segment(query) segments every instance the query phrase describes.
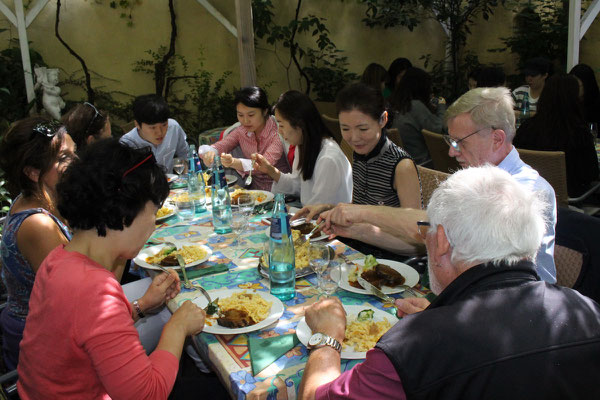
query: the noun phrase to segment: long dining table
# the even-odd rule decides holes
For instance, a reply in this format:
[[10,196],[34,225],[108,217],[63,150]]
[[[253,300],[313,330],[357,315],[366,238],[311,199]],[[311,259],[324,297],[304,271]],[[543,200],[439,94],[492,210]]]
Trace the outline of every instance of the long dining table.
[[[233,335],[219,335],[200,333],[194,339],[202,357],[216,373],[233,398],[238,399],[295,399],[308,356],[307,348],[300,343],[255,375],[252,374],[250,355],[248,345],[248,338],[270,338],[276,336],[295,333],[297,324],[304,317],[304,308],[320,299],[315,274],[296,279],[296,294],[294,298],[284,302],[285,309],[280,319],[271,325],[257,331]],[[192,281],[199,284],[207,290],[230,289],[269,291],[269,280],[259,273],[258,267],[264,244],[268,240],[269,226],[262,219],[270,214],[255,215],[242,234],[216,234],[213,229],[211,212],[207,211],[195,215],[192,221],[184,222],[176,215],[159,224],[151,237],[151,241],[186,241],[208,246],[212,251],[210,258],[204,263],[187,268],[188,274],[194,276],[202,270],[217,266],[228,268],[222,272],[196,277]],[[395,308],[389,304],[383,304],[377,297],[346,291],[339,288],[334,295],[345,305],[369,305],[389,313],[395,313]],[[343,253],[348,260],[360,260],[365,256],[336,239],[328,243],[335,251],[336,256]],[[174,312],[185,300],[192,300],[201,295],[198,291],[185,289],[183,285],[180,294],[167,305]],[[342,372],[363,361],[342,359],[341,366]],[[418,283],[415,287],[418,294],[425,296],[431,292]],[[403,294],[394,294],[395,299]]]

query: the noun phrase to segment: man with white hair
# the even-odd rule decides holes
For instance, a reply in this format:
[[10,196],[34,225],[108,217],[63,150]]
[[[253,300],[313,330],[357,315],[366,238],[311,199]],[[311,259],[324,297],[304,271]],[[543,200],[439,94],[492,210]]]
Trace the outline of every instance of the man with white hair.
[[341,374],[340,357],[336,342],[342,343],[345,337],[346,316],[338,299],[328,299],[317,303],[306,310],[306,321],[314,334],[309,341],[310,355],[303,376],[299,395],[300,399],[381,399],[385,398],[406,399],[504,399],[512,397],[532,399],[600,398],[600,386],[596,382],[600,372],[600,305],[571,289],[557,286],[538,280],[533,261],[546,229],[544,210],[548,205],[538,192],[532,192],[503,170],[490,166],[463,169],[449,177],[433,194],[427,210],[429,222],[421,225],[430,228],[424,233],[429,259],[429,272],[433,290],[438,296],[430,305],[425,298],[397,300],[400,311],[406,309],[402,303],[409,303],[419,313],[398,312],[404,318],[391,328],[367,354],[366,361]]
[[[503,87],[496,88],[479,88],[471,90],[454,102],[447,110],[446,117],[449,134],[444,137],[449,146],[449,155],[456,158],[461,167],[477,166],[492,164],[508,172],[527,188],[541,193],[549,205],[545,214],[547,222],[545,234],[537,254],[535,262],[540,278],[550,283],[556,283],[556,270],[554,262],[554,242],[556,219],[556,201],[553,187],[532,168],[521,160],[517,151],[512,143],[515,133],[515,116],[513,108],[514,102],[509,90]],[[341,236],[359,237],[362,224],[371,224],[380,228],[380,234],[370,232],[370,240],[390,249],[396,245],[406,246],[405,242],[418,242],[414,229],[414,220],[425,219],[424,211],[375,206],[363,206],[340,204],[335,208],[320,215],[327,220],[324,231]]]

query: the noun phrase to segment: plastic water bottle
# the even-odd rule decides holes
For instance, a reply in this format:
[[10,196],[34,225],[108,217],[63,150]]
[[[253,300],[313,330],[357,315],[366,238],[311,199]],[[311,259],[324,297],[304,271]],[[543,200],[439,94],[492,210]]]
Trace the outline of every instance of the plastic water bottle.
[[529,109],[530,105],[529,100],[529,96],[526,92],[523,94],[523,98],[521,102],[521,108],[519,117],[517,119],[516,124],[516,128],[518,128],[523,122],[525,120],[529,118],[530,111]]
[[220,155],[215,156],[213,174],[212,197],[212,205],[213,223],[214,231],[220,234],[232,232],[231,224],[232,218],[231,201],[229,191],[226,183],[224,169],[221,163]]
[[270,293],[283,301],[291,299],[295,297],[295,254],[288,214],[285,205],[285,198],[283,194],[276,194],[270,231],[269,254],[269,265]]

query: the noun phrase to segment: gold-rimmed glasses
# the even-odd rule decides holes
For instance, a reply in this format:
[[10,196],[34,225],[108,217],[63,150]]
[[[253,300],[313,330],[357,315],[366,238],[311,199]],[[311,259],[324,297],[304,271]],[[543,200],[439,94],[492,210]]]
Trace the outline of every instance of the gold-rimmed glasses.
[[449,135],[443,135],[443,138],[445,142],[457,152],[461,151],[459,143],[464,140],[476,134],[485,129],[490,128],[493,130],[497,128],[491,127],[483,127],[473,132],[462,138],[457,140],[453,138]]

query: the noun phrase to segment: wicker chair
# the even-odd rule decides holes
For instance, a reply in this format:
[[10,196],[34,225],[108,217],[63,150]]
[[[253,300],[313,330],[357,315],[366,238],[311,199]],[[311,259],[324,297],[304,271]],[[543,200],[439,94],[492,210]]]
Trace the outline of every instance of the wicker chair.
[[395,144],[400,147],[403,147],[403,142],[398,130],[394,128],[392,128],[386,130],[388,138]]
[[341,139],[340,147],[348,159],[351,164],[352,164],[353,160],[353,150],[351,146],[343,139]]
[[439,184],[447,179],[450,174],[449,174],[431,169],[418,165],[417,164],[417,169],[419,176],[421,184],[421,193],[423,205],[425,207],[427,207],[429,201],[434,191],[439,185]]
[[543,178],[547,180],[554,189],[558,206],[568,206],[568,199],[566,175],[565,156],[564,152],[560,151],[539,151],[533,150],[517,149],[522,160],[538,172]]
[[448,155],[448,151],[449,149],[441,134],[436,133],[423,129],[422,133],[429,151],[435,170],[441,171],[447,173],[451,173],[461,168],[456,160]]
[[342,137],[338,119],[330,117],[322,113],[322,117],[323,121],[327,127],[331,132],[335,141],[339,144],[341,145],[342,141]]

